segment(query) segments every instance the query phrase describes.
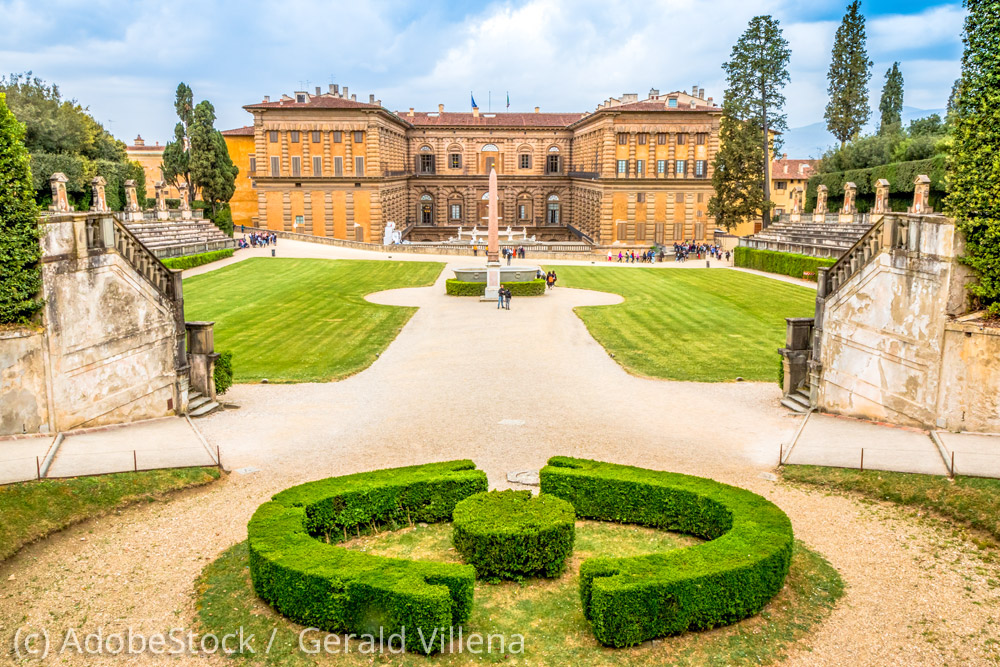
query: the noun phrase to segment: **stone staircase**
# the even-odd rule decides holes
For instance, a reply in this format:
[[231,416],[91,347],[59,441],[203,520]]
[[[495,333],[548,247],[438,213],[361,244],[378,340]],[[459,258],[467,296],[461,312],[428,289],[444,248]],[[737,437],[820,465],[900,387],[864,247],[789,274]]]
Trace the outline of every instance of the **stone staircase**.
[[220,404],[195,390],[190,390],[188,396],[188,416],[195,418],[200,417],[204,417],[221,408]]
[[810,408],[810,387],[807,383],[781,398],[780,404],[797,413],[806,413]]
[[235,240],[225,235],[212,221],[200,219],[188,220],[146,220],[139,222],[128,222],[124,224],[134,236],[160,259],[235,247]]
[[852,247],[872,226],[864,216],[855,216],[853,222],[843,222],[827,220],[815,223],[809,216],[802,216],[801,220],[794,222],[784,218],[777,221],[767,228],[751,236],[741,240],[741,244],[752,248],[782,252],[789,252],[820,257],[839,258]]

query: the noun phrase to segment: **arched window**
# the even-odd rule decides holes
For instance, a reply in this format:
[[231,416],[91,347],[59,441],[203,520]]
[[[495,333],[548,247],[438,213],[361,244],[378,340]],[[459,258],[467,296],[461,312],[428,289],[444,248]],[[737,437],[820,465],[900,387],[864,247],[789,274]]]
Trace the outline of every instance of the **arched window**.
[[418,220],[420,225],[434,225],[434,217],[433,196],[427,192],[421,195],[418,207]]
[[499,148],[494,144],[485,144],[481,149],[482,152],[499,152]]
[[553,146],[548,149],[548,153],[546,157],[546,174],[555,174],[560,172],[561,162],[561,158],[559,154],[559,149],[557,146]]
[[425,145],[420,148],[420,152],[433,152],[433,150],[430,146],[426,145]]
[[483,173],[488,175],[495,166],[498,172],[500,171],[498,156],[499,156],[499,148],[494,144],[486,144],[481,149],[481,151],[484,155],[481,162],[483,170]]
[[557,194],[552,194],[547,198],[546,223],[552,225],[556,225],[560,224],[560,220],[561,206],[559,198]]
[[516,211],[517,223],[521,225],[526,225],[531,224],[533,217],[533,198],[529,193],[523,192],[518,195],[516,205]]
[[559,153],[559,148],[556,146],[551,146],[548,150],[549,153]]
[[420,147],[418,152],[416,168],[418,174],[434,174],[436,170],[435,167],[435,156],[431,147],[426,145]]

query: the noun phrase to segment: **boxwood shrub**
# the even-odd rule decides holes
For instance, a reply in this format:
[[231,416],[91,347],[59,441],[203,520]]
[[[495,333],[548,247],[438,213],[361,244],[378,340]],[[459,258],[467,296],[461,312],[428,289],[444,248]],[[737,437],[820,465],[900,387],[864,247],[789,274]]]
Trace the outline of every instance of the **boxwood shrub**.
[[580,459],[553,457],[541,471],[541,492],[570,500],[580,518],[638,524],[691,534],[711,541],[666,553],[624,558],[593,558],[582,563],[580,570],[580,593],[585,617],[590,621],[596,638],[604,644],[617,647],[635,645],[653,638],[730,624],[759,612],[781,589],[789,568],[793,542],[792,524],[782,510],[758,494],[703,478]]
[[230,351],[222,351],[215,361],[213,376],[215,383],[216,393],[219,395],[226,393],[233,383],[233,368],[232,363],[233,353]]
[[381,526],[395,526],[413,522],[438,522],[450,519],[458,501],[487,489],[487,476],[467,459],[330,478],[293,487],[279,493],[258,508],[248,524],[250,574],[255,592],[282,614],[300,624],[332,632],[383,635],[402,633],[407,650],[425,653],[439,651],[451,626],[467,621],[472,607],[475,573],[473,566],[382,557],[337,546],[336,542]]
[[230,248],[174,258],[167,258],[162,260],[162,263],[169,268],[174,269],[187,269],[199,266],[230,257],[234,255],[234,249]]
[[820,258],[799,254],[757,249],[741,246],[737,246],[734,251],[734,266],[739,267],[792,276],[796,278],[804,278],[816,282],[817,268],[832,266],[837,260],[832,258]]
[[463,500],[456,505],[453,517],[453,541],[456,549],[468,563],[474,566],[479,578],[488,580],[511,579],[534,576],[555,577],[563,571],[567,557],[572,552],[575,534],[575,513],[572,505],[565,500],[546,494],[535,496],[529,491],[507,490],[477,494]]
[[[446,294],[456,296],[481,296],[485,294],[486,283],[461,281],[456,279],[447,279],[446,284]],[[530,281],[520,282],[508,282],[503,285],[511,290],[512,296],[536,296],[544,294],[546,287],[544,279],[535,279]]]

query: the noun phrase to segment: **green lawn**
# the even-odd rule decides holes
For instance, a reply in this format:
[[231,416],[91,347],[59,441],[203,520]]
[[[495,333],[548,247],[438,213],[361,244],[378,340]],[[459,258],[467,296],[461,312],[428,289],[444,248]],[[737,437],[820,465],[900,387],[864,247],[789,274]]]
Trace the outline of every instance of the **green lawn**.
[[684,381],[732,381],[739,376],[746,380],[777,382],[779,363],[778,348],[783,346],[786,332],[785,317],[812,317],[814,309],[815,290],[743,272],[714,269],[623,268],[562,266],[556,267],[559,287],[575,287],[621,294],[626,302],[613,306],[579,307],[576,311],[592,334],[625,369],[637,375]]
[[372,304],[363,299],[366,294],[394,288],[432,285],[444,267],[442,263],[309,259],[253,258],[184,280],[185,312],[187,320],[214,321],[215,351],[233,351],[234,382],[257,382],[265,378],[270,382],[325,382],[343,378],[367,368],[395,337],[416,309]]

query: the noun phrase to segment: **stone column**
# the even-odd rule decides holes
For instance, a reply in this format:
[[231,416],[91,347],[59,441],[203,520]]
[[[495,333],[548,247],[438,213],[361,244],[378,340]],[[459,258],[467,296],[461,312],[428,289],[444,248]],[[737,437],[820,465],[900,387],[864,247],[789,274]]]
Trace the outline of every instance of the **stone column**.
[[190,386],[213,401],[217,399],[214,379],[214,364],[219,355],[214,352],[214,339],[213,328],[214,322],[185,322],[188,338],[188,360],[190,367]]
[[827,211],[828,189],[826,185],[820,184],[817,189],[817,201],[813,216],[814,222],[824,222]]
[[890,184],[887,179],[882,178],[876,181],[876,195],[874,207],[872,212],[876,214],[883,214],[887,212],[889,207],[888,206],[889,188]]
[[856,211],[856,194],[857,186],[852,181],[844,184],[844,200],[840,215],[840,223],[852,222]]
[[791,200],[792,207],[790,213],[790,222],[799,222],[801,219],[803,192],[801,187],[795,187],[791,193]]
[[192,213],[188,196],[189,187],[187,183],[181,183],[178,187],[180,202],[180,210],[182,219],[188,220],[192,218]]
[[141,221],[142,217],[141,208],[138,203],[137,196],[136,184],[135,180],[130,179],[125,181],[124,186],[125,190],[124,221]]
[[92,190],[91,212],[108,212],[109,210],[106,200],[105,192],[106,180],[101,176],[97,176],[91,180]]
[[49,208],[50,211],[59,212],[68,212],[74,209],[68,204],[68,199],[66,191],[66,185],[68,178],[62,172],[55,172],[50,178],[50,183],[52,195],[52,204]]
[[155,190],[156,204],[155,208],[156,212],[156,218],[159,220],[165,220],[169,219],[169,213],[167,209],[166,198],[166,191],[167,185],[165,181],[157,181],[154,186]]
[[930,178],[926,175],[918,175],[914,184],[915,185],[913,203],[909,212],[920,214],[932,213],[933,209],[929,206]]

